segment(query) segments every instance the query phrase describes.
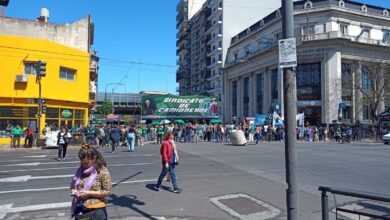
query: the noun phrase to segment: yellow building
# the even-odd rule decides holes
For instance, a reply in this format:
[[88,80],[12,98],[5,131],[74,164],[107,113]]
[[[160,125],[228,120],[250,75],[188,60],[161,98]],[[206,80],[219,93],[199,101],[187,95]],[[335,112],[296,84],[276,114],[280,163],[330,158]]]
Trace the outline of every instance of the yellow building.
[[[87,125],[89,109],[94,105],[97,80],[95,56],[88,53],[93,40],[93,26],[89,16],[72,24],[62,25],[47,23],[48,17],[42,17],[37,21],[33,21],[0,17],[0,24],[0,144],[9,144],[11,140],[9,136],[10,128],[18,124],[24,129],[28,127],[41,131],[46,123],[50,125],[62,126],[66,125],[71,126]],[[47,106],[46,113],[42,114],[40,122],[41,127],[37,129],[38,107],[37,100],[39,93],[35,66],[38,61],[46,61],[46,76],[41,78],[41,95]],[[13,28],[4,28],[8,26]]]

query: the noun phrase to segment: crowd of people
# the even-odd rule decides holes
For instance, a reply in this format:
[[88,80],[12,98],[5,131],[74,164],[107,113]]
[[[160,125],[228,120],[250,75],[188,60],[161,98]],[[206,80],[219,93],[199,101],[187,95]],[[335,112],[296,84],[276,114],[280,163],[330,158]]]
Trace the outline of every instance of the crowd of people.
[[[66,134],[65,138],[58,137],[58,146],[64,146],[63,154],[66,155],[66,145],[71,142],[74,143],[87,143],[99,147],[111,146],[113,153],[119,145],[127,145],[129,151],[134,151],[135,146],[142,145],[146,142],[153,142],[157,144],[161,144],[165,134],[169,131],[173,133],[175,142],[194,143],[198,143],[199,141],[210,142],[231,142],[231,132],[234,130],[242,130],[246,138],[249,143],[257,143],[260,141],[284,141],[285,137],[285,130],[283,125],[278,125],[274,126],[270,125],[256,126],[252,123],[248,125],[244,123],[217,123],[213,124],[204,122],[202,123],[194,123],[188,122],[184,124],[175,124],[171,123],[154,125],[150,124],[141,125],[110,125],[64,126],[60,127],[55,124],[50,125],[46,124],[42,132],[43,135],[55,131],[61,131],[62,127],[64,131],[59,133]],[[327,142],[331,141],[340,142],[345,139],[349,141],[361,141],[361,131],[353,127],[343,126],[316,126],[309,125],[296,128],[297,140],[311,142],[322,141]],[[37,135],[32,128],[23,129],[18,125],[9,129],[12,137],[11,147],[20,147],[20,138],[25,137],[24,147],[32,147]],[[65,156],[59,157],[59,160]]]

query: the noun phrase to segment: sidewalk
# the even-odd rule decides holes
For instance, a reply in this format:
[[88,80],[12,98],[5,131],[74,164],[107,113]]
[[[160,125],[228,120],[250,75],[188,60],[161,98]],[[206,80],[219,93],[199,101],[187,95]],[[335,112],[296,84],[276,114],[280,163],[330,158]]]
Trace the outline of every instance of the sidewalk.
[[[0,152],[5,151],[5,152],[18,151],[30,151],[47,150],[51,149],[55,150],[59,148],[57,147],[39,147],[33,146],[32,148],[24,147],[23,145],[19,145],[21,146],[17,148],[11,148],[11,146],[9,145],[0,145]],[[67,149],[80,149],[80,146],[78,145],[69,145]]]

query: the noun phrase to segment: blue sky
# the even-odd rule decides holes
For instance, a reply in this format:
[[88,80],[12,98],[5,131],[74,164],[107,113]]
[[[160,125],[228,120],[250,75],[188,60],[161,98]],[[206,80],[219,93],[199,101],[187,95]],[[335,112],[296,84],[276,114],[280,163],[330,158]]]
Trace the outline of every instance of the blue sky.
[[[166,91],[172,93],[176,93],[176,34],[176,5],[179,0],[64,0],[10,0],[10,4],[6,9],[5,16],[29,19],[35,19],[39,16],[40,8],[45,7],[50,10],[50,22],[59,23],[70,23],[90,14],[95,25],[95,41],[93,47],[101,58],[99,73],[99,91],[104,91],[106,83],[123,83],[123,86],[114,86],[115,91],[121,92],[157,91]],[[369,4],[390,8],[390,0],[356,0]],[[112,60],[126,61],[149,64],[162,64],[167,66],[131,64],[124,62],[117,62]],[[107,90],[112,91],[112,85]]]

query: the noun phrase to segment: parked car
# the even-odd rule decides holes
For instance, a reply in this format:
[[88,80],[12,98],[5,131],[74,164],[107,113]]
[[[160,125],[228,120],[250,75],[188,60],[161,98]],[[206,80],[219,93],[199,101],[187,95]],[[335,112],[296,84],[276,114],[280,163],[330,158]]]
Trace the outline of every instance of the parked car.
[[385,135],[384,134],[382,139],[384,143],[385,144],[390,144],[390,133],[389,133]]
[[45,146],[48,147],[57,147],[57,139],[58,133],[61,131],[51,131],[53,132],[46,133],[44,137],[45,141]]

